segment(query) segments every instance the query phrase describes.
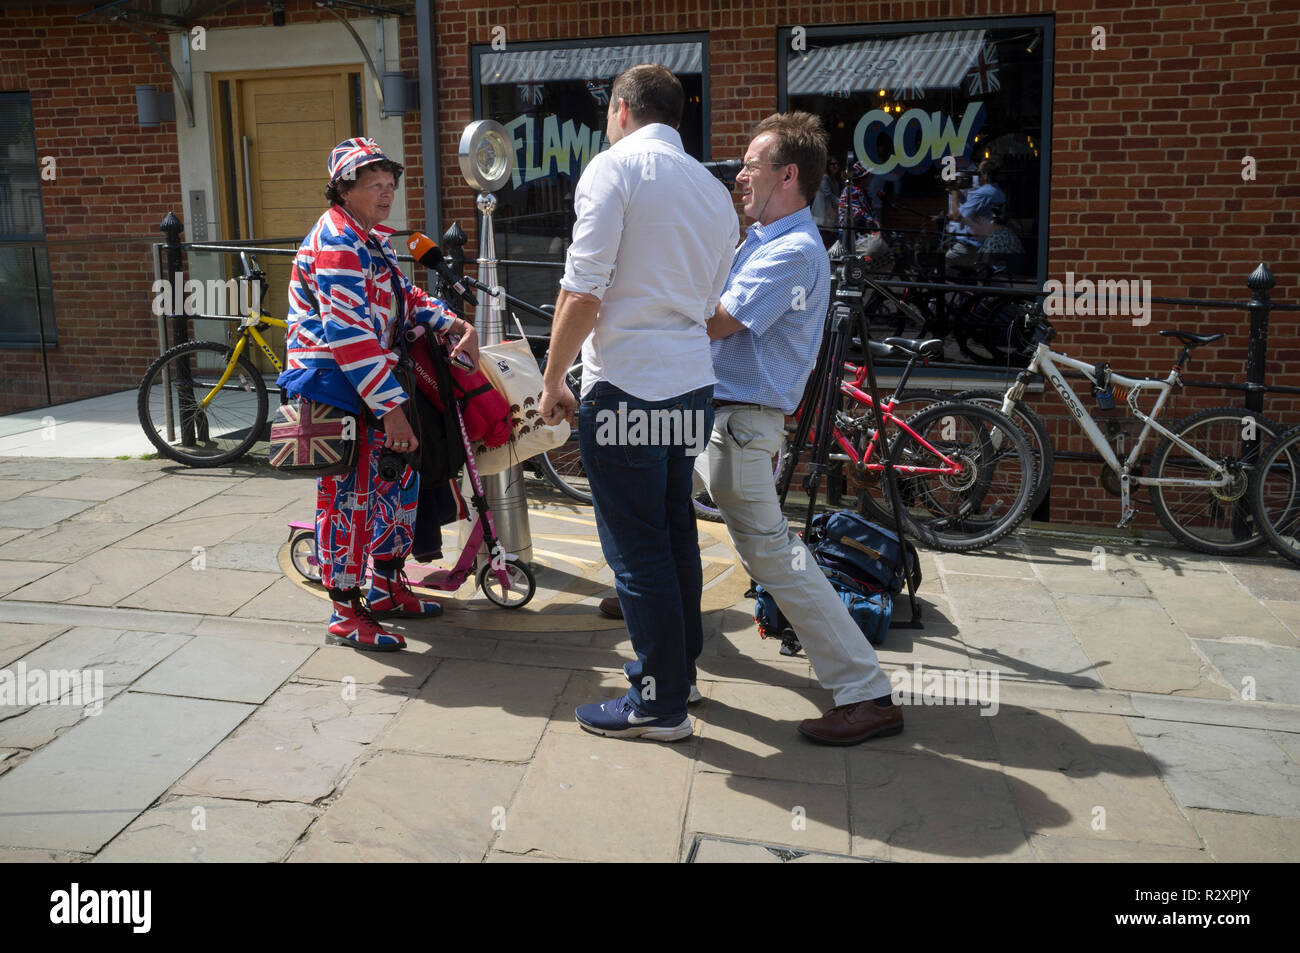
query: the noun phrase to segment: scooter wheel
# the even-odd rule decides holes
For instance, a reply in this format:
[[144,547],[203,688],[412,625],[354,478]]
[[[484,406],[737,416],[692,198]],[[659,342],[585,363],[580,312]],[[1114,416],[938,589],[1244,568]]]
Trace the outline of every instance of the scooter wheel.
[[509,585],[508,592],[502,585],[490,562],[484,565],[479,571],[477,579],[479,587],[487,598],[497,606],[508,609],[518,609],[527,604],[535,594],[536,584],[535,577],[527,565],[518,560],[517,555],[506,555],[506,564],[505,571]]
[[289,553],[292,564],[299,574],[309,581],[319,583],[321,579],[320,567],[316,555],[316,546],[314,530],[297,530],[290,536],[290,549]]

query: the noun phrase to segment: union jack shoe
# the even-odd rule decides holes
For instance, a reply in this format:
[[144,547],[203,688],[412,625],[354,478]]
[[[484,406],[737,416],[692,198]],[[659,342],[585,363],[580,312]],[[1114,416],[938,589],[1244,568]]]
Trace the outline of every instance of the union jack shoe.
[[376,560],[370,588],[366,596],[367,607],[375,618],[399,617],[404,618],[431,618],[442,614],[442,607],[435,601],[419,597],[411,590],[400,561]]
[[401,650],[407,646],[401,634],[389,632],[381,627],[369,609],[361,603],[359,589],[354,589],[352,598],[333,598],[334,610],[329,623],[326,645],[348,645],[359,650],[384,652]]

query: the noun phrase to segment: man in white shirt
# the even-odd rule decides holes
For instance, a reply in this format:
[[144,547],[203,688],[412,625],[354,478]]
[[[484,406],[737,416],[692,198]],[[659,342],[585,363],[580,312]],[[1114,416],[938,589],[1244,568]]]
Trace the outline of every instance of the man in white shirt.
[[[678,131],[685,97],[680,82],[663,66],[647,64],[624,71],[612,85],[606,131],[612,147],[590,160],[575,193],[576,221],[557,303],[540,411],[549,422],[576,414],[583,464],[589,480],[603,552],[615,575],[615,587],[637,659],[624,667],[631,686],[624,698],[581,706],[574,712],[583,728],[598,734],[675,741],[693,732],[686,707],[703,638],[700,605],[702,575],[692,498],[693,459],[704,449],[711,431],[714,376],[707,324],[721,295],[740,231],[729,191],[683,149]],[[584,370],[579,409],[563,379],[581,345]]]

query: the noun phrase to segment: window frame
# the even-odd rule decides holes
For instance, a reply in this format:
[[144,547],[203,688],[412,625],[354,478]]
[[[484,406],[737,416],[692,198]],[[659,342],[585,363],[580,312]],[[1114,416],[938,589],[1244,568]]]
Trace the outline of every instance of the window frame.
[[[1035,282],[1041,288],[1048,275],[1052,154],[1052,98],[1054,86],[1055,15],[1035,15],[1004,17],[972,17],[956,19],[802,27],[806,39],[868,39],[906,34],[955,31],[980,26],[990,29],[1036,28],[1042,30],[1043,75],[1040,108],[1042,117],[1038,205],[1039,209]],[[791,41],[795,27],[780,27],[777,32],[777,108],[780,113],[788,110],[788,71]]]
[[17,336],[0,331],[0,350],[36,350],[42,348],[42,330],[45,350],[55,349],[58,342],[56,316],[54,303],[52,266],[50,262],[44,211],[43,180],[41,174],[40,152],[36,141],[34,112],[29,91],[0,90],[0,103],[17,102],[25,104],[32,123],[31,144],[35,170],[37,205],[40,221],[40,232],[21,233],[15,232],[0,239],[0,243],[38,247],[45,257],[45,269],[50,278],[48,302],[42,300],[40,271],[38,266],[36,276],[37,320],[29,334]]

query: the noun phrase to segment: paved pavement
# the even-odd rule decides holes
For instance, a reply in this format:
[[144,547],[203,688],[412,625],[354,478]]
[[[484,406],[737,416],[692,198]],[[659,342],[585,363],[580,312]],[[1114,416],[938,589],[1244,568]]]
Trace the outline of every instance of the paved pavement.
[[[1300,853],[1300,575],[1277,558],[1218,560],[1170,548],[1092,545],[1024,534],[983,555],[923,554],[924,629],[892,631],[880,656],[892,674],[918,681],[903,734],[843,750],[804,742],[794,724],[830,704],[803,658],[787,658],[758,637],[725,529],[701,523],[707,630],[694,737],[676,745],[595,738],[575,726],[573,705],[621,693],[621,664],[632,656],[624,628],[594,611],[610,584],[590,510],[530,485],[539,592],[529,607],[508,613],[465,588],[440,619],[405,624],[408,652],[376,656],[324,645],[325,595],[286,575],[288,520],[310,518],[315,485],[251,466],[193,472],[163,461],[0,457],[0,671],[0,693],[57,671],[86,672],[98,695],[59,685],[62,705],[11,694],[0,706],[0,859],[46,861],[402,860],[911,861],[1297,861]],[[945,671],[996,680],[996,706],[955,703],[973,684]]]

